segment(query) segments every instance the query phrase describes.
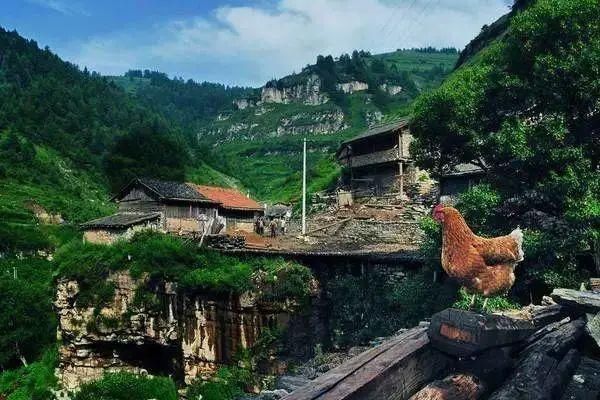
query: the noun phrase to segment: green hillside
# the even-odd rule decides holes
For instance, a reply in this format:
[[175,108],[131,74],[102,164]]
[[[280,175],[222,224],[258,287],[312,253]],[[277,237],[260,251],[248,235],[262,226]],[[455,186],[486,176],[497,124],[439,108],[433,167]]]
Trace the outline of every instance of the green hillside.
[[[280,90],[307,85],[312,75],[320,78],[319,92],[329,99],[318,104],[307,104],[302,98],[282,103],[261,101],[261,88],[241,88],[167,78],[164,74],[148,71],[130,71],[125,76],[109,78],[130,93],[140,102],[169,120],[175,120],[183,127],[185,135],[198,156],[224,173],[239,179],[239,183],[260,199],[270,201],[297,201],[300,195],[301,143],[304,137],[309,138],[309,186],[312,191],[325,189],[336,180],[339,170],[332,156],[340,142],[382,119],[396,119],[409,114],[411,101],[424,91],[437,87],[452,69],[458,57],[455,49],[436,50],[428,48],[424,49],[403,50],[377,55],[356,51],[352,55],[344,54],[334,60],[331,56],[319,56],[316,63],[303,68],[301,72],[268,82],[265,87]],[[369,89],[352,93],[343,93],[337,85],[354,81],[364,82],[369,85]],[[401,87],[401,92],[391,95],[381,88],[383,84]],[[234,101],[244,99],[252,105],[242,109],[234,105]]]

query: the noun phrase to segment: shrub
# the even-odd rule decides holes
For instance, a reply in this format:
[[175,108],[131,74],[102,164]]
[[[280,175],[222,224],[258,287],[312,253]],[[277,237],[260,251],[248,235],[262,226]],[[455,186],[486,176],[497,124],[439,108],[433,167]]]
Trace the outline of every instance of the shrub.
[[248,386],[251,381],[251,374],[248,370],[235,366],[230,367],[221,367],[213,378],[207,381],[199,380],[195,381],[188,387],[186,395],[189,400],[229,400],[234,399],[244,394],[244,389]]
[[[199,249],[193,245],[173,236],[152,232],[144,232],[135,235],[130,242],[121,241],[109,246],[85,243],[75,241],[58,250],[55,257],[58,267],[58,276],[78,280],[80,287],[78,306],[101,305],[112,299],[114,288],[106,279],[112,271],[129,270],[132,276],[139,277],[146,275],[151,280],[165,280],[178,282],[183,289],[189,291],[203,290],[218,293],[231,293],[240,294],[251,289],[264,294],[266,300],[283,300],[287,298],[303,301],[309,296],[312,275],[309,269],[299,264],[281,259],[271,259],[252,257],[233,257],[211,250]],[[140,294],[137,300],[141,301],[149,298]]]
[[103,378],[81,386],[81,390],[75,395],[74,400],[146,400],[150,399],[171,400],[178,400],[177,389],[174,383],[170,378],[162,377],[147,377],[125,372],[106,374]]
[[52,347],[45,352],[40,360],[25,367],[13,370],[8,370],[0,373],[0,398],[8,400],[46,400],[52,398],[50,390],[56,386],[57,380],[54,374],[56,368],[58,364],[58,353],[56,348]]

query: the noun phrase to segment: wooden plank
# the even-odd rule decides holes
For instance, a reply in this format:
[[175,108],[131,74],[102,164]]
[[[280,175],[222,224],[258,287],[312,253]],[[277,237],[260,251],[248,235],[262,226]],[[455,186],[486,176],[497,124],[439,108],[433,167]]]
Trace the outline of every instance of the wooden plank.
[[536,330],[533,321],[527,320],[510,318],[502,315],[484,314],[455,309],[447,309],[432,316],[431,324],[428,333],[434,347],[441,351],[458,356],[468,356],[479,353],[487,349],[509,345],[524,340]]
[[410,398],[410,400],[475,400],[481,398],[485,391],[485,385],[480,379],[473,375],[469,374],[453,374],[441,380],[434,381],[426,386]]
[[[412,329],[399,336],[363,353],[340,366],[319,377],[309,384],[284,397],[283,400],[302,400],[381,399],[406,399],[423,384],[447,368],[450,363],[450,359],[440,353],[433,351],[429,346],[429,340],[426,333],[426,327]],[[381,397],[384,392],[386,397]]]
[[589,291],[581,291],[570,289],[565,289],[562,288],[558,289],[554,289],[551,295],[552,299],[559,304],[562,304],[572,309],[581,313],[596,313],[600,312],[600,293],[597,293]]
[[384,352],[388,351],[391,347],[425,331],[425,328],[416,328],[410,330],[395,338],[389,340],[374,348],[368,350],[355,357],[314,380],[309,384],[285,397],[284,400],[301,400],[315,399],[319,396],[327,391],[344,379]]

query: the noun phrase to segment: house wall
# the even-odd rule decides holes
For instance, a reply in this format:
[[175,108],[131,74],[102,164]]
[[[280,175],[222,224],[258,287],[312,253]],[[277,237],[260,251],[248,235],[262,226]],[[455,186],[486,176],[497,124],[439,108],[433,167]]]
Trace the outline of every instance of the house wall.
[[89,229],[84,232],[83,238],[85,242],[97,244],[112,244],[118,240],[128,240],[136,233],[145,230],[161,230],[162,225],[159,219],[143,222],[132,226],[126,229],[113,229],[109,228],[99,229]]
[[254,232],[254,222],[256,218],[260,215],[264,215],[264,212],[260,211],[246,210],[238,210],[220,209],[218,214],[226,219],[226,229],[230,231],[235,230],[250,232]]
[[162,204],[157,200],[140,188],[134,188],[119,201],[119,212],[159,212],[163,210]]

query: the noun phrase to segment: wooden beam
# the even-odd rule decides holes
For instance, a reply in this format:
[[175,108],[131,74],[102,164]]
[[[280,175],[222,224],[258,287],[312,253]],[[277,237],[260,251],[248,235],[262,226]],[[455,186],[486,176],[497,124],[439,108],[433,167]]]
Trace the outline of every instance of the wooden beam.
[[485,393],[485,385],[476,376],[468,374],[453,374],[441,380],[434,381],[426,386],[410,398],[410,400],[477,400]]
[[422,385],[438,376],[449,368],[452,362],[450,358],[432,349],[424,327],[416,327],[376,347],[365,352],[336,368],[319,377],[307,385],[284,397],[283,400],[358,400],[405,399],[417,391]]
[[518,342],[528,337],[536,330],[532,321],[510,318],[505,316],[489,314],[481,314],[469,311],[454,309],[448,309],[433,315],[429,329],[429,335],[434,347],[449,354],[460,356],[468,356],[479,353],[489,348],[505,346]]

